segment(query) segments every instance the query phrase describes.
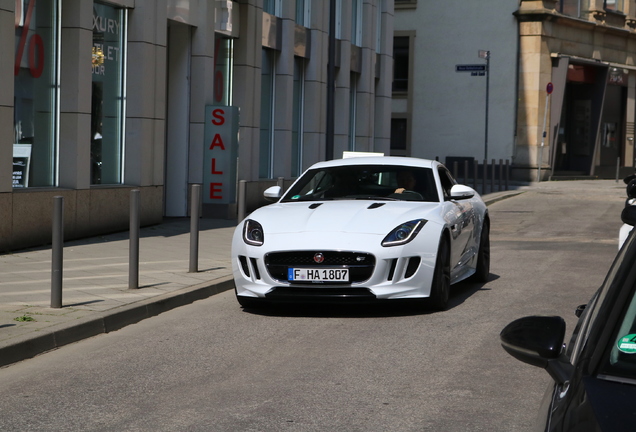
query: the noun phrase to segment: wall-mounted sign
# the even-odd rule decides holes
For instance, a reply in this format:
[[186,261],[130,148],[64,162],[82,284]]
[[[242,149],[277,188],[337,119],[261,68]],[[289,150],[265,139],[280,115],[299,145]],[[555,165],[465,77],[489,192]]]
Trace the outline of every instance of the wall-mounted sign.
[[21,188],[28,187],[29,171],[30,165],[31,151],[32,147],[31,144],[13,144],[13,188]]
[[486,64],[467,64],[465,65],[456,65],[456,72],[470,72],[471,76],[486,76]]
[[210,204],[227,204],[236,202],[236,178],[238,147],[239,113],[239,108],[231,106],[206,106],[205,114],[203,184],[203,202]]
[[467,64],[465,65],[456,65],[456,72],[485,72],[486,70],[486,65],[484,64]]

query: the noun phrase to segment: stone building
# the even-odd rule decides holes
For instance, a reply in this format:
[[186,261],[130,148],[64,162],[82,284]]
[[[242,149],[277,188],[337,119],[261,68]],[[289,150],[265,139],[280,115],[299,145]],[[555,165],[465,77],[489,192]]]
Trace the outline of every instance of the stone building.
[[[392,132],[392,153],[439,158],[443,161],[469,159],[479,160],[506,159],[511,160],[513,177],[524,180],[593,177],[612,178],[634,172],[634,137],[636,66],[634,59],[636,36],[636,6],[633,0],[494,0],[486,8],[478,2],[447,1],[424,5],[421,0],[397,0],[395,4],[395,50],[396,80],[393,87]],[[488,66],[488,71],[458,68],[465,65]]]

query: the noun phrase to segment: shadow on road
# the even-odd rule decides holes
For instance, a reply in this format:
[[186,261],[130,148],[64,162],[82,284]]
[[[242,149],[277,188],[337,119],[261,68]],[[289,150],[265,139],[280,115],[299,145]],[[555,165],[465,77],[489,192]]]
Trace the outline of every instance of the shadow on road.
[[[405,316],[424,315],[436,313],[444,313],[431,308],[426,299],[416,300],[390,300],[369,304],[361,304],[305,303],[299,304],[289,303],[264,305],[260,307],[246,307],[242,310],[247,313],[275,317],[310,318],[383,318]],[[449,310],[458,306],[465,302],[474,294],[481,290],[489,290],[487,284],[464,281],[452,286],[448,307]],[[498,275],[490,274],[489,282],[498,279]]]

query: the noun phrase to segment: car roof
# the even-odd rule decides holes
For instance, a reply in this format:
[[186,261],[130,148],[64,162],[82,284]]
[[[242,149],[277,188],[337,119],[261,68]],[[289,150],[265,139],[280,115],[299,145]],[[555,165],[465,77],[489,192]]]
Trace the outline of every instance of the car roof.
[[405,166],[427,168],[433,168],[434,166],[441,165],[439,162],[431,160],[408,157],[386,156],[374,156],[366,157],[353,157],[320,162],[314,164],[308,169],[310,169],[356,165],[382,165]]

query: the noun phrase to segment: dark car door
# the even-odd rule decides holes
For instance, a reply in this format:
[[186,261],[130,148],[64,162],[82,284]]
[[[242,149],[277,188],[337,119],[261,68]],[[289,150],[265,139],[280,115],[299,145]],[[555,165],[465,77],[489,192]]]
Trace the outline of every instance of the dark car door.
[[574,368],[571,378],[563,384],[552,384],[551,398],[545,398],[540,411],[539,431],[569,431],[573,430],[596,431],[631,431],[636,423],[636,408],[632,407],[636,391],[636,379],[629,375],[629,371],[622,377],[608,374],[605,365],[610,358],[610,353],[617,343],[617,337],[626,317],[633,319],[627,312],[630,305],[636,305],[635,292],[636,276],[636,237],[630,236],[628,243],[618,254],[603,284],[585,307],[575,328],[566,354]]

